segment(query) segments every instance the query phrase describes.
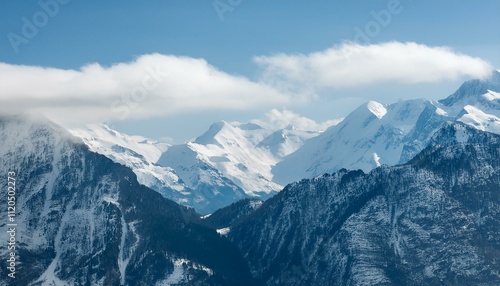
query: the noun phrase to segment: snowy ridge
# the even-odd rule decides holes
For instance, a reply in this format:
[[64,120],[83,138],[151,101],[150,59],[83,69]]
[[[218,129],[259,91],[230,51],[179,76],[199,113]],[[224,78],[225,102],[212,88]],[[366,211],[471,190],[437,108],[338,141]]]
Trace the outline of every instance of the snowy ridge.
[[138,177],[139,182],[149,187],[156,187],[163,186],[171,188],[178,191],[183,191],[185,187],[179,179],[174,170],[156,165],[155,165],[162,153],[168,149],[169,145],[139,136],[130,136],[111,129],[105,125],[94,124],[86,126],[86,129],[74,129],[68,130],[75,136],[81,138],[92,151],[102,154],[117,162],[132,168]]
[[132,168],[140,183],[159,192],[164,196],[184,205],[192,207],[202,214],[209,213],[248,196],[267,198],[281,189],[283,186],[272,181],[271,168],[282,158],[299,148],[305,140],[316,136],[319,132],[298,130],[291,125],[279,130],[264,128],[256,123],[229,123],[221,121],[214,124],[193,142],[172,146],[139,136],[130,136],[111,129],[104,125],[89,125],[85,128],[69,130],[73,135],[80,137],[91,150],[104,155],[116,162]]
[[[85,130],[73,130],[74,134],[82,138],[91,149],[133,169],[141,183],[184,205],[193,207],[202,214],[210,213],[235,201],[247,197],[267,198],[281,190],[284,185],[294,181],[336,171],[342,168],[361,169],[366,172],[383,165],[393,165],[406,162],[426,146],[433,133],[448,121],[460,121],[485,131],[499,132],[500,104],[500,75],[495,71],[489,79],[467,81],[454,93],[447,98],[437,102],[423,99],[402,101],[388,105],[370,101],[357,108],[340,123],[331,127],[325,131],[296,129],[293,124],[278,128],[264,122],[255,121],[246,123],[220,121],[212,124],[208,130],[192,142],[171,146],[138,136],[129,136],[112,130],[105,126],[92,126]],[[287,115],[278,112],[274,119]]]
[[449,121],[458,121],[463,122],[480,130],[500,133],[499,123],[500,115],[500,73],[494,72],[488,80],[473,80],[465,82],[454,94],[438,102],[423,99],[402,101],[385,106],[373,101],[364,104],[350,114],[339,124],[330,128],[320,135],[305,142],[303,146],[280,161],[272,168],[273,181],[283,185],[304,178],[310,178],[344,168],[351,169],[361,169],[366,172],[382,165],[393,165],[405,162],[410,159],[425,147],[435,131]]
[[[229,123],[222,121],[213,124],[208,131],[191,142],[171,148],[164,153],[158,162],[160,165],[170,167],[177,171],[181,179],[187,183],[189,187],[196,188],[196,183],[200,181],[211,183],[219,181],[209,175],[205,170],[213,168],[223,177],[228,179],[245,192],[246,196],[259,197],[267,197],[281,189],[282,185],[278,184],[272,180],[271,168],[285,156],[291,153],[300,147],[304,141],[317,135],[318,131],[309,131],[297,130],[292,126],[277,130],[265,128],[255,123]],[[197,166],[206,166],[201,168]]]
[[181,179],[191,191],[183,193],[184,197],[179,197],[179,203],[192,206],[201,214],[206,214],[214,212],[218,208],[228,205],[235,201],[245,198],[247,194],[240,188],[227,178],[218,170],[204,161],[199,159],[199,155],[195,151],[190,148],[189,143],[182,145],[175,145],[168,149],[166,153],[160,158],[159,163],[177,170],[177,173]]
[[500,134],[500,118],[494,115],[484,113],[483,111],[473,106],[468,105],[464,107],[464,113],[459,119],[458,117],[458,121],[465,123],[478,129],[483,131],[487,131],[495,133]]
[[[221,178],[217,180],[205,174],[201,176],[195,177],[184,176],[184,182],[173,168],[161,166],[156,163],[164,151],[168,150],[171,146],[167,144],[159,142],[139,136],[130,136],[111,129],[107,126],[103,125],[90,125],[85,129],[73,129],[69,131],[74,135],[80,137],[91,150],[106,156],[116,162],[131,168],[137,176],[138,182],[157,191],[165,197],[173,200],[180,204],[194,208],[201,213],[208,213],[226,205],[224,200],[228,200],[228,204],[235,200],[245,197],[238,194],[226,199],[221,198],[219,201],[205,195],[204,191],[196,188],[201,184],[211,184],[216,188],[224,187],[227,183]],[[181,174],[185,174],[185,170],[189,165],[185,158],[180,161],[185,163],[177,169]],[[238,193],[238,189],[234,192]]]
[[332,172],[341,168],[370,170],[382,164],[392,165],[398,163],[403,147],[401,143],[417,122],[422,112],[431,105],[426,100],[411,100],[403,101],[385,107],[381,104],[372,101],[361,106],[350,114],[339,124],[330,128],[326,131],[313,139],[306,141],[304,145],[295,152],[286,157],[274,167],[272,171],[275,181],[284,184],[298,180]]
[[75,136],[82,138],[89,147],[94,151],[99,153],[106,152],[114,146],[120,146],[131,150],[140,155],[150,162],[157,162],[162,153],[167,150],[170,145],[166,143],[163,143],[140,136],[132,136],[124,134],[110,128],[106,125],[102,124],[88,124],[85,129],[73,129],[69,131]]
[[[281,186],[271,182],[271,166],[276,163],[276,159],[267,150],[255,147],[244,135],[241,129],[236,128],[225,122],[221,122],[214,124],[221,127],[216,134],[205,134],[198,138],[188,146],[197,153],[202,161],[206,162],[222,172],[223,175],[231,180],[245,191],[249,195],[255,195],[259,192],[267,193],[279,190]],[[210,136],[210,140],[206,140],[207,136]],[[212,126],[209,131],[213,129]]]

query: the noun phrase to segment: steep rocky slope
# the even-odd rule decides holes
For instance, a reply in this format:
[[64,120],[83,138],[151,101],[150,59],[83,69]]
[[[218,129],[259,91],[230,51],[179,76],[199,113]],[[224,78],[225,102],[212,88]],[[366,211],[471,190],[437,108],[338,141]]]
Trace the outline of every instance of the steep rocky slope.
[[240,249],[250,264],[252,273],[264,283],[270,285],[500,285],[500,136],[479,131],[460,123],[448,124],[433,136],[431,146],[426,148],[408,163],[393,167],[380,167],[367,174],[362,171],[348,171],[343,169],[336,173],[290,184],[280,193],[266,202],[242,222],[232,227],[228,236]]
[[[0,186],[7,186],[7,172],[15,172],[16,192],[17,254],[18,262],[16,280],[7,280],[7,267],[0,267],[0,285],[168,285],[176,283],[180,285],[233,285],[252,284],[248,268],[235,247],[213,230],[201,225],[198,214],[163,197],[158,193],[139,184],[134,173],[128,168],[114,162],[102,155],[89,151],[85,145],[57,126],[40,118],[18,117],[0,117],[0,167],[1,171]],[[1,221],[0,241],[7,241],[6,220]],[[8,249],[2,244],[0,251],[1,257],[8,257]],[[7,196],[1,196],[0,204],[7,206]]]

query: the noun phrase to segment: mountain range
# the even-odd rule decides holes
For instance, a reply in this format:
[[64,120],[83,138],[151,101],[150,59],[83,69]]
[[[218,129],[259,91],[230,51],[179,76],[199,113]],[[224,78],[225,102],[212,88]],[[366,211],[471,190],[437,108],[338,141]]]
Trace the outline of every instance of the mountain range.
[[271,168],[284,157],[297,149],[307,140],[318,135],[320,131],[308,130],[300,130],[291,125],[281,128],[264,127],[256,123],[230,123],[222,121],[213,124],[206,132],[191,142],[172,146],[139,136],[130,136],[111,129],[104,125],[89,125],[85,128],[71,129],[70,132],[84,141],[91,150],[107,156],[116,162],[130,167],[136,174],[140,183],[157,191],[165,197],[190,207],[203,214],[207,214],[244,198],[253,198],[266,199],[277,193],[283,186],[272,181]]
[[430,145],[407,163],[393,167],[383,166],[368,173],[343,169],[337,172],[292,183],[245,218],[225,228],[228,236],[241,250],[249,264],[253,275],[265,285],[497,285],[500,281],[500,240],[498,233],[500,226],[500,136],[480,131],[461,123],[448,123],[436,132],[430,140]]
[[[0,122],[0,140],[5,143],[0,150],[0,167],[3,173],[16,172],[17,259],[23,262],[18,265],[15,285],[374,285],[497,285],[500,280],[500,158],[500,136],[479,130],[459,122],[450,122],[434,133],[427,147],[407,163],[391,167],[381,166],[368,173],[343,169],[337,172],[289,184],[281,192],[264,202],[253,199],[243,200],[205,216],[165,198],[157,192],[138,183],[136,175],[131,169],[89,149],[82,141],[52,123],[26,117],[1,117]],[[7,241],[8,233],[0,232],[0,240]],[[0,254],[6,258],[8,248],[2,247]],[[0,274],[6,278],[7,268],[1,267]],[[0,183],[7,186],[7,179],[2,177]],[[0,203],[7,204],[7,198],[2,196]],[[12,285],[2,280],[0,285]]]
[[284,184],[306,178],[310,178],[335,171],[342,168],[353,169],[361,169],[366,172],[381,165],[393,165],[406,162],[423,149],[428,143],[433,134],[448,121],[458,121],[463,122],[481,130],[500,133],[500,72],[496,71],[488,80],[471,80],[466,82],[454,93],[448,97],[437,102],[423,99],[400,101],[394,104],[386,105],[371,101],[361,106],[351,113],[339,124],[330,128],[318,136],[307,141],[302,147],[279,162],[272,170],[274,181]]
[[[500,134],[500,74],[497,70],[489,79],[466,81],[455,93],[440,101],[408,100],[386,105],[372,101],[362,105],[337,124],[325,130],[302,130],[295,126],[273,127],[261,122],[217,122],[194,141],[175,145],[118,132],[104,125],[91,125],[84,128],[67,130],[41,117],[30,115],[0,116],[0,173],[15,174],[16,265],[16,280],[0,280],[0,285],[65,285],[500,285]],[[0,185],[8,187],[11,178],[0,176]],[[8,258],[10,250],[0,246],[0,255]],[[0,241],[8,241],[10,233],[1,231]],[[0,267],[0,275],[7,278],[8,268]],[[0,196],[0,204],[7,205],[8,196]],[[12,227],[2,219],[0,229]]]
[[301,130],[292,125],[281,128],[270,128],[261,123],[230,123],[222,121],[215,123],[203,134],[191,142],[174,146],[138,136],[129,136],[101,125],[91,125],[84,129],[70,130],[73,134],[81,138],[91,149],[133,169],[141,183],[159,192],[165,197],[190,207],[205,215],[244,198],[266,199],[277,193],[288,183],[329,173],[345,168],[350,169],[361,169],[366,172],[382,165],[394,165],[406,162],[426,147],[432,135],[449,121],[463,122],[480,130],[500,133],[500,72],[495,70],[489,79],[468,80],[453,94],[440,101],[433,101],[425,99],[403,100],[387,105],[372,101],[362,105],[348,115],[338,124],[332,126],[325,131],[317,130]]
[[[85,144],[62,128],[42,118],[19,116],[0,118],[0,167],[2,174],[16,172],[16,252],[19,263],[16,270],[17,276],[13,281],[7,281],[7,267],[0,267],[0,285],[235,285],[252,285],[253,281],[247,266],[237,249],[226,239],[205,225],[196,212],[165,198],[158,193],[138,183],[136,175],[129,168],[114,162],[103,155],[90,151]],[[0,254],[6,258],[10,251],[3,243]],[[2,230],[0,240],[8,242],[8,233]],[[7,186],[7,176],[1,176],[0,181],[1,186]],[[1,196],[0,203],[7,206],[7,196]],[[6,220],[1,220],[0,229],[7,227]]]

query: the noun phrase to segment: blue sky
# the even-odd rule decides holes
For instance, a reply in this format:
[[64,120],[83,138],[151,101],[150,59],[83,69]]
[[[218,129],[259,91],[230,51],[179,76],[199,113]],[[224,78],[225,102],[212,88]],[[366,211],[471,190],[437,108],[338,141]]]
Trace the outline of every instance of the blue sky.
[[[49,67],[65,70],[79,70],[85,65],[96,63],[105,68],[118,63],[129,63],[141,56],[156,53],[204,60],[212,69],[237,78],[242,77],[251,83],[265,81],[269,86],[276,82],[276,73],[270,81],[263,72],[270,63],[258,64],[254,59],[258,56],[270,57],[277,54],[306,56],[312,53],[325,51],[348,41],[358,40],[359,45],[381,44],[393,41],[403,43],[412,42],[429,47],[448,47],[455,52],[482,59],[496,69],[500,68],[500,1],[412,1],[408,0],[340,1],[229,0],[211,1],[178,0],[174,1],[96,1],[70,0],[55,2],[43,1],[0,1],[0,61],[10,66],[19,65]],[[170,136],[180,142],[200,134],[213,120],[247,120],[260,117],[272,107],[290,109],[318,121],[342,117],[364,101],[372,99],[388,104],[400,98],[424,98],[440,99],[453,92],[463,80],[478,74],[471,71],[453,77],[431,82],[424,80],[414,83],[399,79],[392,81],[388,78],[362,85],[341,86],[333,83],[313,87],[307,99],[283,99],[278,95],[268,104],[254,102],[232,109],[229,103],[222,109],[201,106],[179,108],[179,112],[164,113],[156,111],[154,116],[131,116],[123,120],[113,119],[113,125],[121,130],[153,137]],[[36,34],[24,42],[12,44],[12,33],[23,37],[23,17],[32,23],[44,10],[40,3],[57,3],[57,10],[46,18],[40,17]],[[390,18],[386,23],[377,20],[375,15],[387,15],[382,11],[389,11],[388,5],[396,5],[398,13],[389,12]],[[290,72],[283,64],[272,61],[272,71]],[[286,76],[286,83],[295,85],[296,78]],[[221,14],[214,6],[230,9]],[[366,33],[367,37],[359,37],[359,31]],[[306,92],[302,86],[297,94]],[[379,23],[377,28],[369,23]],[[179,122],[184,122],[180,129]]]

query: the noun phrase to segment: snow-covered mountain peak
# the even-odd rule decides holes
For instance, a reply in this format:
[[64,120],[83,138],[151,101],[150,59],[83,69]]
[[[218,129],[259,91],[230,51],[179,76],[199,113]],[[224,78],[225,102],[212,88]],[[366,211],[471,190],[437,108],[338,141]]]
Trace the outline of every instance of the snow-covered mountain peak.
[[[403,129],[408,129],[409,126],[415,123],[422,110],[428,105],[432,105],[429,101],[422,99],[416,99],[414,100],[401,100],[398,102],[388,105],[384,105],[375,101],[370,101],[360,106],[352,112],[342,121],[338,125],[334,126],[325,132],[323,133],[331,133],[333,129],[347,129],[353,130],[360,129],[369,129],[375,132],[379,125],[384,124],[390,124]],[[359,136],[354,132],[348,132],[344,130],[343,133],[348,136]]]
[[163,152],[167,150],[170,145],[166,143],[163,143],[140,136],[133,136],[122,133],[112,129],[104,124],[90,124],[82,128],[77,128],[69,130],[73,135],[80,138],[89,146],[92,151],[107,155],[105,150],[111,149],[115,146],[120,146],[139,154],[148,161],[153,163],[157,162]]
[[[57,147],[62,142],[70,142],[79,144],[83,144],[81,140],[72,136],[63,128],[47,119],[46,117],[36,114],[24,114],[22,115],[18,115],[0,116],[0,137],[2,144],[0,150],[0,158],[9,154],[3,153],[9,150],[16,150],[20,152],[31,152],[39,147],[38,145],[48,142]],[[43,154],[38,154],[42,157],[46,155]]]
[[312,177],[337,170],[341,168],[370,170],[383,164],[396,165],[403,150],[401,142],[413,128],[424,110],[430,106],[433,107],[431,103],[422,99],[416,100],[401,101],[390,105],[385,106],[374,101],[363,104],[350,114],[339,124],[330,128],[316,137],[308,141],[299,149],[286,157],[274,167],[272,171],[274,181],[284,184],[303,178]]
[[147,186],[157,191],[166,197],[184,205],[192,206],[184,200],[191,190],[188,189],[172,168],[157,165],[156,163],[164,152],[170,147],[170,145],[140,136],[132,136],[121,133],[103,124],[91,124],[84,128],[68,130],[76,137],[81,138],[91,151],[104,155],[116,162],[124,165],[132,169],[137,176],[137,180],[143,185]]
[[217,137],[224,136],[228,137],[228,135],[232,133],[234,136],[234,127],[232,126],[228,123],[224,121],[218,121],[220,122],[213,123],[205,133],[195,139],[194,142],[200,144],[206,145],[207,144],[214,144],[221,143],[217,141]]
[[445,99],[438,101],[446,106],[450,107],[457,106],[474,105],[479,102],[480,103],[485,99],[483,95],[487,94],[491,91],[496,92],[500,92],[500,72],[494,70],[488,79],[477,79],[469,80],[462,84],[458,90],[454,93]]
[[459,89],[447,98],[436,102],[423,99],[409,100],[401,100],[395,104],[385,105],[372,101],[365,103],[349,114],[343,121],[305,143],[300,149],[287,156],[274,167],[272,171],[274,181],[284,184],[304,178],[317,176],[343,168],[354,169],[360,169],[367,171],[384,164],[393,165],[406,162],[427,146],[432,135],[444,124],[448,121],[459,121],[483,131],[500,133],[500,72],[494,72],[488,79],[482,79],[470,80],[461,85]]
[[[380,118],[375,115],[370,109],[369,104],[369,102],[366,102],[358,107],[353,111],[346,116],[343,121],[342,121],[337,125],[333,127],[334,128],[338,126],[345,125],[349,125],[350,127],[354,127],[354,126],[358,127],[365,126],[369,122],[375,118],[380,119]],[[373,105],[375,106],[380,103],[374,102],[373,101]],[[332,128],[329,128],[331,129],[323,133],[325,133],[329,132]]]
[[48,118],[41,114],[33,113],[24,113],[26,114],[10,115],[0,115],[0,124],[12,126],[13,127],[9,129],[21,130],[16,132],[24,131],[29,132],[42,132],[42,130],[56,134],[60,137],[64,137],[64,139],[70,140],[74,142],[80,142],[82,141],[72,136],[62,127],[49,120]]
[[[205,146],[191,142],[187,144],[172,146],[139,136],[131,136],[123,134],[104,125],[89,125],[86,129],[70,130],[74,135],[81,137],[91,150],[104,155],[116,162],[130,167],[137,176],[138,182],[155,190],[167,198],[171,199],[180,204],[195,208],[199,213],[210,213],[237,200],[245,197],[243,191],[213,167],[205,162],[211,155],[197,153],[195,146]],[[214,135],[213,142],[217,143],[216,139],[222,141],[228,135],[224,128],[233,129],[230,125],[224,122],[220,122],[213,125],[211,129]],[[163,152],[173,154],[168,162],[160,159]]]
[[[211,125],[207,131],[192,142],[188,142],[181,147],[171,147],[162,157],[158,164],[174,168],[183,181],[193,188],[199,186],[192,184],[193,179],[206,178],[207,184],[217,183],[222,176],[243,190],[248,196],[267,197],[282,189],[282,185],[272,182],[271,168],[284,157],[298,149],[304,141],[318,135],[318,131],[308,131],[300,130],[291,123],[286,125],[266,122],[257,123],[257,121],[248,123],[219,121]],[[185,161],[181,152],[190,155],[191,160]],[[207,172],[206,169],[213,169],[219,172]],[[215,176],[211,180],[206,176]]]
[[380,119],[384,117],[387,113],[387,109],[382,104],[375,101],[369,101],[366,105],[367,109],[378,118]]

